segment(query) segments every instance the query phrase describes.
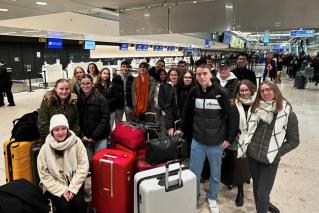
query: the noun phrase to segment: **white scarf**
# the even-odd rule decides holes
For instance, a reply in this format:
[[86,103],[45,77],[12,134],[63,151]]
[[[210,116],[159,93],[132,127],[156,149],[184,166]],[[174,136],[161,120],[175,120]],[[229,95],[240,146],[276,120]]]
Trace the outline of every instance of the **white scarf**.
[[[243,156],[246,151],[257,128],[259,121],[262,120],[269,124],[272,122],[274,113],[276,108],[275,101],[266,102],[264,101],[260,101],[260,106],[256,109],[255,113],[248,112],[248,119],[246,128],[240,136],[239,140],[238,157]],[[283,101],[283,108],[277,115],[274,128],[271,137],[267,154],[267,158],[271,164],[273,162],[279,150],[283,143],[286,136],[286,132],[289,114],[291,111],[291,106],[285,101]]]
[[[77,137],[73,131],[69,130],[71,134],[65,141],[61,142],[57,142],[51,134],[47,135],[44,147],[45,158],[47,165],[49,171],[51,175],[63,183],[63,184],[68,185],[72,178],[75,173],[77,166],[77,155],[76,142],[81,142],[81,140]],[[55,151],[63,151],[63,162],[62,169],[58,163]],[[60,173],[61,170],[64,173]]]
[[[247,123],[247,118],[246,114],[244,110],[243,104],[248,105],[252,105],[253,101],[254,102],[256,96],[256,92],[255,94],[250,97],[251,98],[245,99],[239,98],[235,100],[236,105],[239,113],[239,119],[240,117],[239,124],[239,128],[242,133],[246,127]],[[249,108],[248,113],[250,110]]]

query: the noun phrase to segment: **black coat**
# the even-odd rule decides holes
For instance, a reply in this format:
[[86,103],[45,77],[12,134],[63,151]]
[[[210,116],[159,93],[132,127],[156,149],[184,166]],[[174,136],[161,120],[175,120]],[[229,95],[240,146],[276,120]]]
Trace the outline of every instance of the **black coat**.
[[249,80],[256,85],[257,85],[256,77],[255,72],[246,68],[242,69],[241,68],[237,68],[231,71],[235,74],[235,75],[239,81],[244,80]]
[[110,87],[106,87],[101,84],[97,84],[96,87],[96,88],[98,91],[100,93],[105,97],[108,103],[109,109],[110,112],[114,112],[119,105],[120,105],[121,97],[122,97],[120,89],[116,86],[114,86],[111,82],[111,86]]
[[103,96],[93,91],[87,98],[84,94],[82,90],[78,99],[78,105],[80,120],[80,128],[81,134],[80,132],[81,137],[86,136],[96,141],[107,138],[111,130],[110,125],[110,115],[107,101]]
[[155,81],[159,82],[160,80],[160,71],[156,71],[156,69],[157,68],[153,67],[149,70],[150,77],[151,75],[155,80]]
[[131,75],[127,77],[126,88],[126,95],[124,98],[124,91],[123,89],[124,83],[121,76],[120,75],[116,75],[112,80],[113,85],[116,87],[117,87],[115,96],[121,96],[121,97],[117,104],[116,109],[122,109],[124,106],[124,100],[125,98],[127,102],[127,106],[132,107],[133,107],[131,89],[134,78],[132,75]]
[[12,84],[10,73],[8,73],[5,65],[1,66],[0,67],[0,91],[4,91],[8,89],[9,88],[11,88]]

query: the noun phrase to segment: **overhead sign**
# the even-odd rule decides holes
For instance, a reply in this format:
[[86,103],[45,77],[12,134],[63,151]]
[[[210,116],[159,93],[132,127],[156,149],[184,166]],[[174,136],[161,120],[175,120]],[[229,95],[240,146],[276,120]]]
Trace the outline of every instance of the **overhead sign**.
[[313,30],[291,30],[290,32],[290,36],[293,37],[314,37],[315,33],[315,31]]
[[175,51],[175,46],[168,46],[167,49],[167,51]]
[[209,40],[205,40],[205,48],[210,48],[211,47],[211,43],[213,43]]
[[143,51],[143,44],[136,44],[135,47],[136,51]]
[[128,43],[121,43],[119,48],[121,49],[119,50],[126,51],[128,50],[128,45],[129,47]]
[[270,35],[264,35],[263,38],[263,43],[269,43],[270,39]]
[[154,46],[154,51],[163,51],[163,46],[157,45]]
[[143,51],[148,51],[149,45],[145,45],[145,43],[142,48]]

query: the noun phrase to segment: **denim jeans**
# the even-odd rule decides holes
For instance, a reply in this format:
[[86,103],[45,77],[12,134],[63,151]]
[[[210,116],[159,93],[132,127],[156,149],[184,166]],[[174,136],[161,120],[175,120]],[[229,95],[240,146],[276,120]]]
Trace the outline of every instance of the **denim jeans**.
[[89,144],[85,143],[85,145],[87,152],[89,160],[90,164],[91,163],[91,159],[95,153],[102,149],[108,148],[107,147],[107,139],[101,139],[101,140],[94,142],[96,143],[91,143]]
[[221,161],[222,157],[223,149],[221,145],[211,146],[204,145],[200,143],[193,138],[191,146],[190,161],[190,165],[189,167],[192,172],[196,175],[197,181],[197,198],[199,198],[200,186],[200,180],[202,171],[206,156],[209,162],[211,174],[210,177],[209,189],[208,198],[213,200],[217,200],[217,195],[219,191],[220,180],[221,168]]

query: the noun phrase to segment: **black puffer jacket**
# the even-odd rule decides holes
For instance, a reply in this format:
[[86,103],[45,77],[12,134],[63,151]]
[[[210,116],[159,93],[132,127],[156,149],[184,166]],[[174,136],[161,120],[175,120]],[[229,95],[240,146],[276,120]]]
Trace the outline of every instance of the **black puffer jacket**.
[[[193,124],[193,135],[196,140],[200,143],[207,145],[219,145],[225,140],[231,143],[233,142],[237,133],[238,125],[239,121],[238,111],[234,111],[235,107],[231,107],[229,100],[228,92],[217,83],[213,82],[212,86],[208,87],[204,92],[200,86],[193,87],[190,92],[186,103],[184,107],[182,123],[182,129],[187,128],[187,125]],[[193,119],[193,123],[190,123],[191,119]]]
[[119,105],[120,105],[121,97],[122,99],[121,91],[118,87],[113,85],[113,83],[112,82],[110,87],[106,87],[101,84],[97,84],[96,87],[96,88],[99,92],[100,93],[105,97],[108,103],[109,109],[110,112],[114,112]]
[[116,75],[112,80],[113,85],[117,87],[117,93],[119,93],[118,95],[122,96],[121,97],[116,107],[116,109],[122,109],[124,106],[124,100],[126,97],[127,105],[127,106],[131,107],[133,106],[132,99],[131,89],[134,78],[132,75],[130,75],[127,77],[126,88],[126,95],[124,98],[124,92],[123,87],[124,83],[121,76],[120,75]]
[[[261,120],[258,124],[257,128],[254,134],[248,147],[247,152],[248,156],[249,156],[257,161],[264,163],[269,164],[269,161],[267,157],[268,150],[271,137],[275,125],[275,121],[278,114],[275,114],[273,120],[271,124],[267,124],[267,123]],[[280,162],[280,157],[292,150],[298,146],[300,141],[299,138],[298,120],[294,112],[291,111],[289,115],[288,119],[285,142],[283,144],[280,148],[272,164]]]
[[256,85],[257,85],[256,77],[255,72],[246,68],[242,69],[241,68],[237,68],[231,71],[235,74],[235,75],[239,81],[247,79],[248,80],[249,80]]
[[82,90],[78,99],[78,106],[80,118],[80,124],[81,134],[80,132],[81,137],[86,136],[96,141],[107,138],[111,130],[110,125],[110,115],[107,101],[102,95],[93,91],[87,98],[84,94]]
[[158,99],[159,105],[161,108],[165,113],[165,125],[166,129],[175,128],[175,121],[179,120],[180,118],[180,114],[178,105],[178,99],[177,88],[169,83],[165,83],[160,86],[160,89]]

